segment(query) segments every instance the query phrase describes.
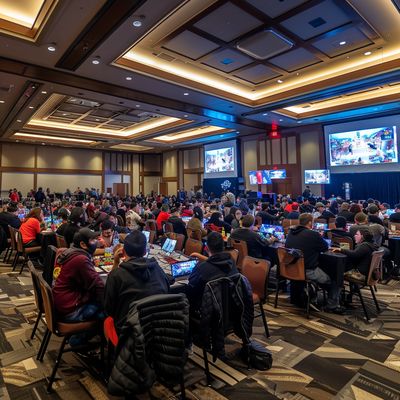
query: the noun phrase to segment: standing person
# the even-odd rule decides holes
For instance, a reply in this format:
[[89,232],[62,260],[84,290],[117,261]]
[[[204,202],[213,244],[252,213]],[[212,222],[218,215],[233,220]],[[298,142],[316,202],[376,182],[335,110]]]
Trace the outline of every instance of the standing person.
[[18,192],[16,188],[14,188],[11,192],[9,196],[10,197],[10,201],[13,202],[17,203],[21,200],[20,199]]
[[310,187],[307,185],[304,190],[302,194],[302,197],[303,195],[304,199],[306,199],[310,198],[312,195]]
[[35,194],[34,199],[35,197],[35,202],[40,204],[44,202],[46,199],[46,197],[43,191],[43,188],[41,187],[39,187],[37,192]]
[[85,220],[85,214],[86,216],[84,209],[81,207],[77,207],[73,208],[69,217],[69,222],[65,228],[64,231],[64,235],[67,245],[67,247],[69,247],[73,241],[74,236],[76,232],[77,232],[81,229],[81,225],[84,224]]

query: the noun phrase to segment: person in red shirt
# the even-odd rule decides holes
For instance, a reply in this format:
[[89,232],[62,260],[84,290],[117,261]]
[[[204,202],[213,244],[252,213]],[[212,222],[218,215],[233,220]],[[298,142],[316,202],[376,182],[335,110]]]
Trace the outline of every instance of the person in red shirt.
[[18,203],[20,199],[19,198],[18,192],[16,188],[14,188],[11,192],[9,196],[12,203],[13,202]]
[[40,246],[40,241],[38,236],[41,231],[41,223],[44,217],[41,208],[33,208],[26,217],[25,221],[21,224],[20,230],[24,247],[31,247]]
[[158,231],[162,231],[163,227],[163,222],[167,222],[170,217],[169,208],[170,207],[166,204],[163,204],[161,208],[161,210],[156,219],[157,227]]

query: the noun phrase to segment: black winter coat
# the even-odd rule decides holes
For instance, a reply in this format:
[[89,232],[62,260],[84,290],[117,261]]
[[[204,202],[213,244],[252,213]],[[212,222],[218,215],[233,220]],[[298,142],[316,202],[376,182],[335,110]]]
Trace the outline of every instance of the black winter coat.
[[116,351],[116,360],[108,384],[108,392],[113,395],[127,397],[147,391],[153,384],[156,377],[166,383],[172,385],[181,382],[183,369],[187,359],[187,352],[185,346],[185,340],[188,334],[189,318],[189,307],[187,298],[183,293],[175,295],[156,295],[148,297],[132,304],[126,323],[122,330]]

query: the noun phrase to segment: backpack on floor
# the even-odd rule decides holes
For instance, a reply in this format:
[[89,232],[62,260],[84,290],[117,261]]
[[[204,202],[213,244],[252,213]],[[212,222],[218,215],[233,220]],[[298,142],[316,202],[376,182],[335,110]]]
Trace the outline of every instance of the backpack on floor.
[[268,350],[261,344],[255,341],[251,341],[247,346],[244,346],[241,350],[241,356],[244,362],[245,362],[251,367],[255,369],[264,371],[265,370],[269,370],[272,366],[272,361],[273,361],[271,352]]

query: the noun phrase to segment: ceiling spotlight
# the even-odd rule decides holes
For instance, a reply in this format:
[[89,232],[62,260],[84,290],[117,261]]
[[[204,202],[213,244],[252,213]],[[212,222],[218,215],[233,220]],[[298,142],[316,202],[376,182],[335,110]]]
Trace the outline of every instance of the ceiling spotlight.
[[145,18],[144,14],[139,16],[135,16],[133,22],[132,20],[132,25],[137,28],[142,26],[143,25],[143,21]]
[[27,108],[32,109],[34,108],[34,106],[30,106]]
[[92,61],[92,64],[96,65],[100,64],[100,57],[99,56],[95,57]]
[[277,83],[283,83],[283,80],[279,79],[278,78]]
[[51,52],[55,52],[57,48],[56,49],[56,44],[54,43],[50,43],[47,48],[48,51]]
[[370,51],[368,51],[363,54],[366,56],[368,56],[372,54],[372,52]]
[[68,114],[67,113],[63,113],[62,116],[67,116]]
[[268,115],[268,113],[264,113],[261,115],[266,116]]
[[185,113],[184,118],[187,118],[189,116],[186,114]]
[[190,94],[188,92],[184,92],[183,94],[184,96],[188,96]]
[[139,108],[141,106],[138,104],[136,104],[136,107]]
[[4,100],[0,100],[0,103],[3,104],[6,102]]
[[340,44],[338,45],[342,46],[346,44],[348,42],[344,41],[342,41],[338,43]]
[[18,118],[17,122],[20,123],[23,121],[19,119]]
[[133,78],[131,76],[127,76],[125,79],[129,81],[131,81]]
[[279,119],[280,122],[284,121],[282,120],[284,119]]
[[47,91],[41,91],[42,94],[47,94]]

